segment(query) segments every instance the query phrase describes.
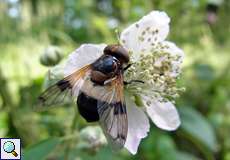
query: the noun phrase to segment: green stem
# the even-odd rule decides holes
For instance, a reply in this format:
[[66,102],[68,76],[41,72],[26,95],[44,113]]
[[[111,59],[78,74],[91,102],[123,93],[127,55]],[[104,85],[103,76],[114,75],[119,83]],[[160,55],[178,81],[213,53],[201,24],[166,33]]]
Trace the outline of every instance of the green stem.
[[0,94],[3,100],[3,107],[5,110],[7,105],[9,108],[14,108],[15,106],[15,105],[11,97],[12,97],[9,91],[9,90],[6,78],[3,76],[1,68],[0,69],[0,83],[1,85],[0,90]]
[[6,78],[4,76],[2,72],[1,66],[0,68],[0,85],[1,83],[0,92],[0,96],[1,96],[3,101],[3,105],[1,109],[7,113],[10,120],[11,120],[13,121],[9,121],[9,126],[13,126],[12,127],[17,133],[17,128],[13,122],[14,113],[16,106],[16,105],[13,101],[12,96],[10,92],[10,89],[8,87],[8,82]]
[[[69,160],[69,156],[72,146],[73,139],[78,138],[77,122],[79,116],[78,114],[77,107],[74,107],[75,112],[74,113],[74,117],[72,121],[72,124],[71,124],[69,133],[66,134],[68,134],[67,137],[72,137],[68,139],[67,140],[65,143],[68,145],[66,145],[64,158],[65,160]],[[68,136],[71,135],[73,136]]]
[[73,134],[75,130],[76,132],[76,129],[78,129],[77,121],[79,116],[78,114],[77,107],[74,107],[74,112],[75,110],[74,116],[71,127],[71,133]]

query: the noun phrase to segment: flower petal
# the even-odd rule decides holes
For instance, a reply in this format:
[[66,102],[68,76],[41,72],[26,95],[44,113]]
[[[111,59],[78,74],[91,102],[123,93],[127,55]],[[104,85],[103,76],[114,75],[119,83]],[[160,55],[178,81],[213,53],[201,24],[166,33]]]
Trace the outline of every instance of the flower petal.
[[165,51],[169,53],[174,56],[174,55],[178,55],[180,57],[179,62],[182,62],[184,58],[185,55],[184,54],[183,50],[179,48],[172,42],[168,41],[165,41],[161,43],[165,46],[166,46],[168,47],[164,48],[164,52]]
[[103,54],[103,51],[106,46],[106,44],[83,44],[77,49],[69,55],[68,59],[64,68],[64,75],[66,76],[73,73],[75,71],[87,65],[92,63],[97,59]]
[[[138,147],[140,143],[141,139],[146,137],[150,127],[148,118],[147,117],[142,109],[137,107],[134,103],[129,100],[127,100],[126,105],[127,103],[127,107],[128,125],[128,132],[127,139],[125,144],[125,148],[127,148],[132,154],[136,154]],[[129,98],[125,98],[127,99]]]
[[[172,77],[177,77],[181,70],[181,65],[184,59],[185,55],[182,49],[178,48],[173,42],[168,41],[164,41],[160,43],[161,46],[165,46],[157,50],[162,53],[167,53],[173,57],[175,57],[171,60],[171,64],[170,71],[164,74],[167,74]],[[157,66],[159,67],[163,64],[161,63],[167,59],[167,58],[163,56],[155,60],[154,66]]]
[[121,38],[121,44],[134,54],[138,56],[138,54],[142,53],[146,53],[150,51],[151,51],[152,47],[158,43],[156,42],[160,42],[164,41],[168,34],[169,30],[169,25],[170,19],[165,12],[157,11],[152,11],[147,15],[142,18],[137,22],[131,25],[122,32],[121,35],[120,40]]
[[[162,129],[170,131],[175,130],[179,127],[181,122],[180,121],[179,115],[174,105],[170,102],[161,102],[154,100],[151,99],[147,97],[145,97],[144,100],[145,105],[147,106],[146,109],[147,112],[152,121],[156,124],[156,126]],[[146,105],[148,104],[146,103],[150,104],[150,105]]]
[[170,76],[175,77],[180,73],[181,69],[181,65],[184,59],[185,55],[182,49],[178,48],[173,42],[167,41],[165,41],[161,43],[165,46],[166,46],[168,47],[164,48],[164,51],[169,53],[171,55],[177,57],[175,56],[179,57],[177,59],[172,61],[172,70],[171,68],[172,72],[171,71]]

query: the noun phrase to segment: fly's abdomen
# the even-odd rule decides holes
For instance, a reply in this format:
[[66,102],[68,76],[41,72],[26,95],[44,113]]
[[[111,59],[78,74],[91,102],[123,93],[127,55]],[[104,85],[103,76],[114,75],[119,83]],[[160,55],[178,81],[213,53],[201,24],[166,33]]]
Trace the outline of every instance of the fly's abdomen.
[[97,100],[94,98],[86,95],[86,94],[82,92],[80,93],[79,94],[77,100],[78,109],[82,117],[83,116],[86,120],[88,122],[94,122],[99,120],[99,117],[97,107]]

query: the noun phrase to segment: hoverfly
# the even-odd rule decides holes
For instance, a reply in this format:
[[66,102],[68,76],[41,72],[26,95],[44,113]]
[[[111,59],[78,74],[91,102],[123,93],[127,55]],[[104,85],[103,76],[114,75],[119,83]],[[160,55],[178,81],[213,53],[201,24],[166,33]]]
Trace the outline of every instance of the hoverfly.
[[[123,147],[126,141],[128,128],[128,122],[127,117],[126,106],[123,93],[124,83],[123,74],[126,69],[130,66],[129,61],[129,57],[128,52],[125,48],[120,45],[115,44],[113,45],[109,45],[105,47],[101,56],[92,63],[84,66],[66,77],[44,91],[38,98],[38,102],[40,106],[50,106],[55,104],[60,103],[64,100],[66,96],[71,95],[78,98],[76,100],[79,112],[84,119],[88,122],[94,122],[99,121],[99,122],[108,141],[112,148],[119,149]],[[81,59],[76,59],[76,61],[81,61]]]

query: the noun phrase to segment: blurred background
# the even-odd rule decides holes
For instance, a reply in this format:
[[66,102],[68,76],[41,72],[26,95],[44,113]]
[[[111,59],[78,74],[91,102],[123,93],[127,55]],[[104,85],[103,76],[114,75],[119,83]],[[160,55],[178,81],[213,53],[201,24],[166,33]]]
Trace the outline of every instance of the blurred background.
[[[23,150],[23,159],[34,160],[41,160],[45,159],[52,160],[60,159],[70,160],[93,159],[102,160],[106,159],[115,160],[131,159],[142,160],[230,160],[230,52],[230,0],[224,0],[150,0],[146,1],[132,0],[0,0],[0,106],[0,137],[8,137],[21,138]],[[178,85],[186,87],[186,91],[176,100],[182,123],[181,127],[175,132],[164,132],[151,124],[151,130],[147,138],[142,141],[137,155],[133,156],[125,150],[114,154],[106,144],[101,132],[94,124],[91,128],[78,114],[75,105],[71,104],[51,109],[44,112],[34,112],[33,106],[39,94],[57,77],[60,66],[54,66],[62,63],[70,52],[83,43],[117,43],[115,30],[120,31],[152,10],[164,10],[171,18],[171,30],[168,39],[174,42],[185,51],[186,56],[181,77],[178,81]]]

